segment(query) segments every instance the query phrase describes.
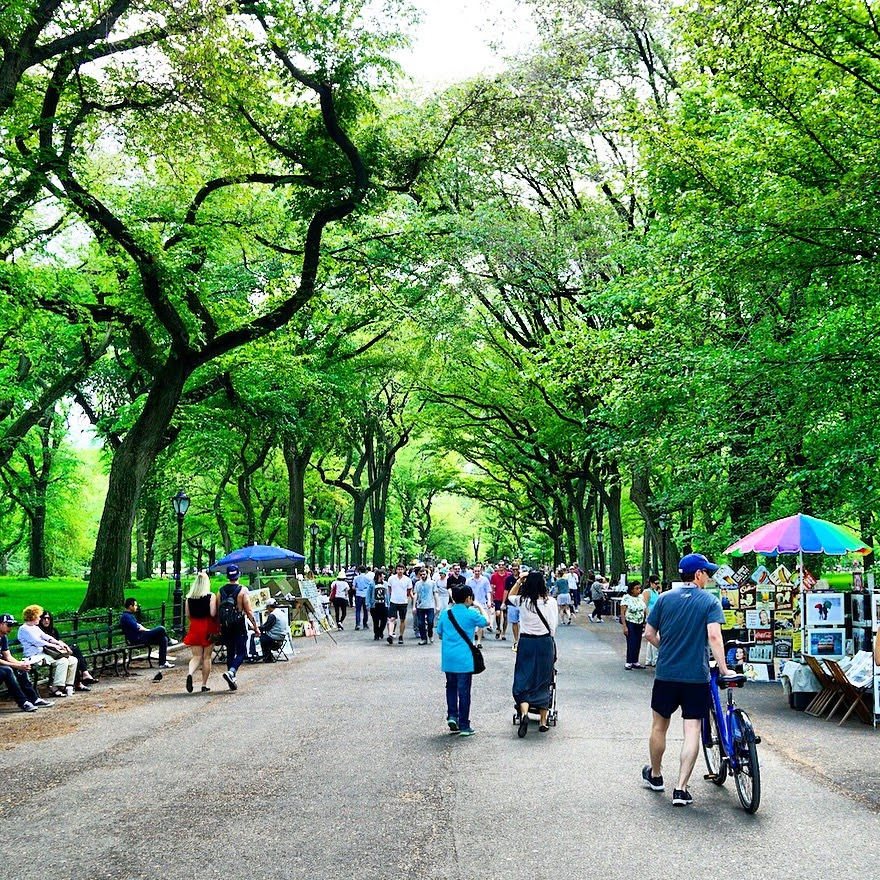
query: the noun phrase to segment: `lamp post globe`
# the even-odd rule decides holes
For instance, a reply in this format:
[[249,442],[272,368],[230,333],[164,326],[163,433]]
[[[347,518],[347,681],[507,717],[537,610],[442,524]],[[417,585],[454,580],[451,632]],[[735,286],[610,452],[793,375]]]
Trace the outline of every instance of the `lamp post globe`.
[[182,549],[183,521],[190,505],[190,500],[188,496],[183,490],[179,490],[171,499],[172,505],[177,521],[177,538],[175,551],[174,568],[173,615],[172,626],[176,634],[181,635],[183,626],[181,573],[182,569]]

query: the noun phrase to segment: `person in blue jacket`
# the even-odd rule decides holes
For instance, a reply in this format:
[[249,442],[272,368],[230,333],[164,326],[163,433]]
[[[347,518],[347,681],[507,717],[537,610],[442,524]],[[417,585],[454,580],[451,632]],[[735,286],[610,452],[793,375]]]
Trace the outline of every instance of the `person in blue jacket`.
[[489,625],[485,609],[475,603],[472,588],[457,584],[450,589],[452,604],[441,612],[435,632],[441,641],[441,669],[446,676],[447,722],[450,732],[465,737],[475,734],[470,721],[471,691],[474,668],[473,654],[470,645],[458,632],[449,617],[454,614],[454,619],[464,633],[472,642],[475,629]]

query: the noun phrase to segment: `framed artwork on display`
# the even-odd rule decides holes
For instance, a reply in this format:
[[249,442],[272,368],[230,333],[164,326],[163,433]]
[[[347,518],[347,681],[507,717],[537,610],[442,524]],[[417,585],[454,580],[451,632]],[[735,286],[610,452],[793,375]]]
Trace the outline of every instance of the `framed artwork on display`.
[[771,619],[769,610],[765,608],[760,609],[746,610],[745,615],[746,627],[751,630],[767,629],[771,629]]
[[838,657],[844,655],[845,637],[844,630],[816,630],[808,631],[807,646],[807,653],[813,656],[824,657]]
[[844,609],[844,594],[829,592],[813,592],[805,596],[806,616],[807,627],[822,626],[834,626],[843,625],[845,620]]

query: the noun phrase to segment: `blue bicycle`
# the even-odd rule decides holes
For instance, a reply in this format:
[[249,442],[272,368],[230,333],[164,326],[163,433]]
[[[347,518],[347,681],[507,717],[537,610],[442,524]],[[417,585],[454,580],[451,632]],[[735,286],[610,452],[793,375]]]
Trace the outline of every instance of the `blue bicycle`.
[[[729,772],[733,774],[738,796],[744,810],[751,815],[757,811],[760,801],[761,787],[757,745],[760,741],[747,714],[735,704],[733,690],[746,686],[747,676],[739,674],[720,678],[714,665],[711,672],[712,705],[702,727],[702,748],[709,773],[703,777],[720,786],[726,781]],[[725,644],[727,648],[750,647],[754,642],[731,641]],[[727,705],[722,707],[720,690],[727,689]]]

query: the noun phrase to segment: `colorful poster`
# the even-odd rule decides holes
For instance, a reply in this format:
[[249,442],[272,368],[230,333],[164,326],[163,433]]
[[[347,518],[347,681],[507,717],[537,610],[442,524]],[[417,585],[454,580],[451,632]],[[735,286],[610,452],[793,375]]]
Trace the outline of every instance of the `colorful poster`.
[[758,644],[765,644],[773,642],[773,631],[769,629],[759,629],[753,631],[754,641]]
[[762,681],[766,682],[770,680],[769,672],[770,666],[766,663],[747,663],[744,668],[744,674],[752,681]]
[[803,645],[802,632],[798,629],[794,629],[792,636],[792,649],[793,653],[798,654],[802,653]]
[[750,576],[753,582],[760,587],[765,586],[769,587],[772,586],[771,576],[770,572],[763,564],[753,571]]
[[770,614],[768,610],[764,609],[745,610],[745,619],[746,627],[751,630],[755,630],[770,629],[771,625]]
[[734,579],[734,571],[730,566],[725,564],[719,567],[719,569],[714,573],[713,578],[716,584],[720,586],[726,585],[731,586],[736,586],[736,583]]
[[792,639],[786,638],[780,638],[778,637],[774,639],[774,649],[776,658],[782,660],[791,659],[793,655],[793,648]]
[[784,636],[790,638],[794,628],[793,619],[793,611],[780,611],[776,610],[774,617],[774,631],[780,636]]
[[723,584],[720,588],[720,599],[723,609],[734,609],[739,607],[739,593],[737,588]]
[[781,585],[776,588],[774,600],[777,611],[793,609],[794,605],[794,591],[791,585]]
[[804,569],[803,584],[803,588],[805,592],[807,592],[813,589],[817,583],[816,578],[806,569]]
[[783,565],[779,565],[770,575],[770,581],[777,588],[784,585],[793,585],[791,574],[787,568]]
[[756,603],[756,586],[750,579],[739,585],[739,607],[742,609],[751,609],[755,607]]
[[863,576],[862,572],[853,572],[853,586],[852,588],[853,592],[862,592],[864,589]]
[[725,618],[724,625],[724,629],[730,629],[737,628],[740,624],[738,619],[739,615],[736,610],[729,609],[725,609],[723,613]]
[[775,589],[758,586],[756,589],[756,601],[757,607],[763,607],[772,610],[775,608]]
[[770,663],[773,659],[773,645],[771,644],[756,645],[749,647],[749,663]]
[[751,573],[749,568],[747,565],[743,565],[737,569],[733,576],[734,583],[740,586],[750,581],[751,577]]

